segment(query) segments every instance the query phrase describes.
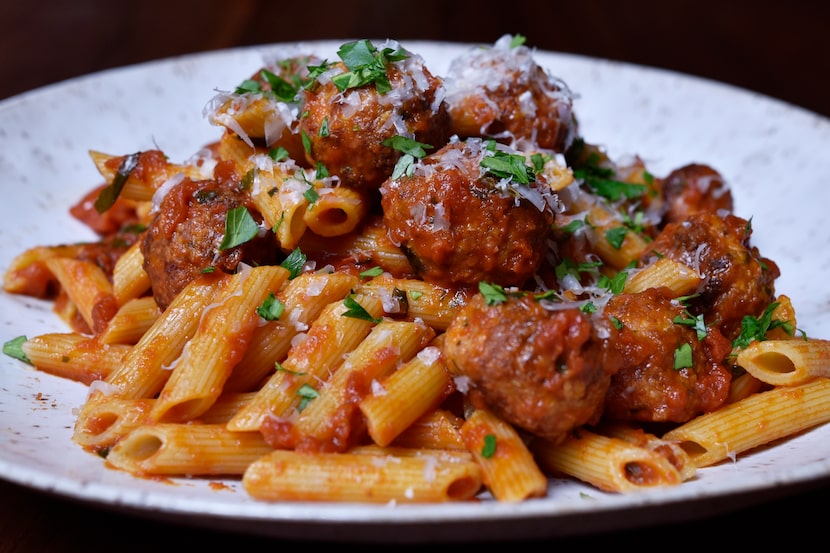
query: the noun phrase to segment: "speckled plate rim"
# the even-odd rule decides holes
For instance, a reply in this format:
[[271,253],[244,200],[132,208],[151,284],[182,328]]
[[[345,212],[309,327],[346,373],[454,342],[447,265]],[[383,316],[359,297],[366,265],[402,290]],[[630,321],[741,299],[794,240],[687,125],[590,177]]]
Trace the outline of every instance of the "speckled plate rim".
[[[551,480],[549,497],[516,504],[497,503],[484,497],[480,502],[434,505],[394,505],[267,503],[250,500],[236,481],[208,479],[145,480],[105,468],[102,460],[80,450],[70,439],[75,410],[82,404],[87,390],[81,385],[36,372],[4,355],[0,360],[0,478],[63,497],[146,516],[272,536],[332,540],[413,542],[551,537],[680,520],[776,495],[830,476],[830,426],[821,426],[775,445],[737,456],[737,461],[701,470],[694,480],[677,487],[626,495],[606,494],[571,480]],[[809,111],[746,90],[669,71],[560,53],[536,51],[536,60],[571,87],[582,134],[588,141],[602,145],[615,160],[639,154],[657,176],[689,162],[705,162],[720,170],[734,190],[737,214],[753,219],[753,242],[783,269],[776,290],[790,296],[797,310],[799,326],[813,336],[830,337],[830,289],[820,276],[830,271],[830,226],[823,224],[826,175],[830,175],[830,121]],[[100,179],[86,152],[91,149],[120,154],[158,146],[174,160],[184,160],[220,133],[202,117],[202,109],[216,89],[227,90],[258,69],[264,57],[278,51],[293,53],[316,52],[332,59],[342,40],[260,46],[207,52],[105,71],[47,86],[0,102],[0,184],[5,194],[0,206],[0,263],[4,270],[15,255],[34,245],[66,243],[92,238],[87,229],[69,217],[66,209]],[[1,340],[65,329],[46,302],[2,293],[0,297]],[[443,75],[450,61],[474,45],[401,40],[403,46],[424,57],[433,73]]]

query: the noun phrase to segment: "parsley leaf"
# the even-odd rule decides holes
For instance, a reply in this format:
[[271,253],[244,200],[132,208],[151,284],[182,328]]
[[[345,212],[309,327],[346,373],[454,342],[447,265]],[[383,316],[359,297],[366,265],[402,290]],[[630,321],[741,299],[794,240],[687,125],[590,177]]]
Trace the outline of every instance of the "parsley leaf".
[[301,399],[297,409],[300,412],[304,410],[307,406],[310,401],[318,397],[319,393],[310,385],[306,383],[299,388],[296,393]]
[[523,154],[516,154],[495,150],[492,155],[485,155],[481,160],[480,165],[493,175],[501,179],[505,179],[522,184],[529,184],[536,179],[536,175],[534,169],[527,164],[526,159]]
[[283,313],[286,306],[271,292],[257,309],[256,311],[259,316],[268,321],[278,320]]
[[344,306],[348,309],[341,315],[343,316],[377,323],[381,322],[382,318],[374,318],[363,306],[358,303],[353,294],[350,294],[344,298]]
[[220,251],[232,248],[251,240],[259,232],[259,227],[245,206],[241,206],[230,210],[226,213],[225,234],[219,247]]
[[492,434],[488,434],[484,436],[484,443],[481,450],[481,456],[488,459],[492,457],[495,453],[497,443],[496,436]]
[[375,277],[380,275],[384,272],[382,267],[377,266],[363,271],[358,275],[362,278],[368,278]]
[[690,343],[683,343],[674,351],[674,370],[680,370],[684,368],[692,368],[693,364],[692,349]]
[[778,306],[780,302],[774,302],[768,305],[760,317],[755,317],[748,315],[743,317],[741,325],[741,332],[739,336],[733,340],[733,348],[741,349],[746,348],[752,341],[763,341],[767,332],[776,328],[783,328],[788,334],[793,335],[793,330],[788,321],[772,320],[772,315],[774,311]]
[[279,265],[289,271],[289,280],[296,278],[302,271],[307,259],[306,255],[298,248],[295,248]]
[[421,160],[426,154],[426,149],[431,149],[433,146],[419,142],[413,139],[400,135],[396,135],[381,141],[382,145],[396,149],[404,154],[398,160],[393,170],[391,177],[394,181],[404,175],[411,176],[414,171],[414,163],[416,158]]
[[337,54],[350,71],[332,77],[332,83],[341,91],[374,83],[377,93],[384,94],[391,90],[391,84],[386,73],[387,63],[400,61],[410,57],[403,49],[393,50],[389,47],[379,51],[369,40],[364,39],[343,44]]
[[483,295],[486,305],[494,305],[507,301],[507,296],[503,287],[497,284],[481,281],[478,285],[479,292]]
[[629,231],[626,227],[621,226],[619,227],[615,227],[610,229],[605,232],[605,237],[609,244],[615,249],[619,250],[622,246],[623,243],[626,236]]

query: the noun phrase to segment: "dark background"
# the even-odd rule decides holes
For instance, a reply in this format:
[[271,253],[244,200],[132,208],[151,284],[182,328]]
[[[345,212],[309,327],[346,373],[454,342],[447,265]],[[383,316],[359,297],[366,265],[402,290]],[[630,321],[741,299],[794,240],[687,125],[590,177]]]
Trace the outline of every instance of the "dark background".
[[595,0],[515,0],[488,2],[480,0],[287,0],[167,0],[125,1],[101,0],[41,0],[36,2],[0,1],[0,99],[34,88],[86,73],[149,60],[214,49],[284,41],[349,38],[425,39],[491,43],[504,33],[525,34],[531,47],[601,57],[680,71],[754,90],[830,117],[830,2],[816,1],[643,0],[627,1]]
[[[200,51],[284,41],[351,38],[417,39],[491,43],[504,33],[523,34],[537,48],[612,59],[687,73],[753,90],[830,117],[830,2],[749,0],[526,1],[440,0],[381,1],[149,0],[142,2],[112,0],[0,0],[0,99],[89,72]],[[313,534],[305,541],[271,540],[162,523],[82,505],[0,480],[0,553],[34,551],[179,551],[207,549],[265,552],[283,546],[297,551],[316,542]],[[770,545],[782,538],[797,546],[817,540],[826,544],[825,514],[830,482],[826,479],[775,499],[763,501],[736,511],[718,509],[689,515],[691,520],[588,536],[511,543],[515,547],[585,549],[604,545],[675,548],[690,543],[748,546]],[[388,550],[389,546],[361,547],[374,551]]]

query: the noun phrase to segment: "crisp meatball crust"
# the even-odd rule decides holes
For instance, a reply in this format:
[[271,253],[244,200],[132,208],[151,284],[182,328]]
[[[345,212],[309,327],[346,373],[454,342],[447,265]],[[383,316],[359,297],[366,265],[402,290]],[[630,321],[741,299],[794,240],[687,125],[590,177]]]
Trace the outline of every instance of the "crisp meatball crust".
[[384,221],[387,226],[390,239],[405,251],[414,269],[424,280],[446,286],[477,286],[479,281],[490,281],[505,285],[522,285],[537,271],[545,252],[553,218],[540,187],[512,184],[503,187],[504,182],[483,170],[481,162],[487,151],[481,139],[471,139],[465,142],[454,142],[424,158],[412,174],[388,180],[380,187]]
[[389,84],[390,90],[380,89],[374,82],[341,90],[336,83],[337,77],[350,71],[345,62],[337,62],[317,78],[317,82],[305,91],[304,112],[300,120],[300,129],[307,141],[306,158],[312,166],[323,165],[331,175],[339,176],[342,184],[360,189],[376,189],[393,171],[401,152],[381,142],[400,135],[437,148],[449,139],[449,117],[444,100],[444,89],[442,81],[431,73],[420,56],[399,48],[396,42],[388,41],[380,50],[389,49],[402,52],[406,59],[386,63],[385,76]]
[[605,369],[602,361],[601,342],[594,337],[591,324],[586,315],[576,309],[552,311],[546,309],[531,296],[511,297],[503,303],[488,305],[482,295],[478,293],[459,312],[447,329],[444,350],[450,372],[456,377],[456,384],[462,389],[468,382],[467,395],[475,404],[486,407],[506,420],[531,433],[558,443],[573,429],[584,424],[596,424],[602,413],[604,400],[611,376]]
[[[705,338],[699,339],[694,326],[675,322],[690,319],[683,306],[673,300],[674,293],[669,288],[652,288],[636,294],[620,294],[612,297],[605,306],[603,316],[614,323],[607,325],[611,333],[606,343],[606,364],[615,372],[606,398],[605,415],[609,419],[649,422],[664,422],[683,423],[698,415],[716,410],[727,400],[731,381],[731,370],[725,361],[731,350],[731,343],[715,328],[708,329]],[[683,344],[688,344],[691,366],[675,367],[675,354]]]
[[168,190],[159,204],[158,212],[148,226],[141,243],[141,249],[144,259],[144,268],[150,278],[153,294],[159,306],[164,309],[187,284],[199,276],[209,266],[232,274],[242,261],[252,265],[277,263],[278,248],[271,234],[256,237],[245,243],[229,249],[218,250],[225,234],[225,224],[227,211],[245,205],[253,216],[259,216],[254,207],[247,205],[249,196],[245,194],[232,182],[212,180],[196,181],[186,178]]
[[462,137],[478,136],[494,138],[511,145],[528,144],[562,153],[568,148],[577,133],[573,109],[572,95],[565,83],[551,75],[534,61],[532,50],[523,45],[511,46],[511,36],[504,36],[491,47],[473,49],[452,61],[445,78],[452,132]]
[[759,316],[775,297],[774,283],[780,274],[777,264],[761,255],[757,247],[750,245],[751,227],[748,220],[729,214],[720,216],[712,212],[704,211],[693,214],[681,221],[668,224],[651,244],[649,250],[642,258],[643,264],[650,262],[655,254],[677,260],[697,270],[703,278],[698,294],[689,301],[690,310],[696,314],[704,314],[707,325],[717,326],[727,338],[733,339],[740,334],[743,316]]
[[665,212],[663,216],[663,224],[682,221],[692,214],[703,211],[715,213],[731,213],[733,209],[733,198],[730,190],[722,176],[710,166],[701,164],[689,164],[672,171],[665,179],[662,186],[664,192]]

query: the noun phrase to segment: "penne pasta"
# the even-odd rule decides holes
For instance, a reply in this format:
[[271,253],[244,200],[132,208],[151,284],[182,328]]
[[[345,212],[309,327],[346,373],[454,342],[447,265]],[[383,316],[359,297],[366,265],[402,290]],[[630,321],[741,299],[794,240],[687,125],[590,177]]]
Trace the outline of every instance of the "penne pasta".
[[114,445],[107,455],[107,463],[115,468],[139,475],[173,475],[192,476],[215,475],[242,475],[251,463],[272,450],[264,441],[259,432],[234,432],[227,430],[223,424],[188,424],[164,423],[139,426],[127,434]]
[[141,297],[149,290],[151,285],[149,276],[143,268],[144,259],[141,250],[141,241],[139,240],[129,247],[126,252],[117,259],[113,272],[113,293],[119,306],[123,306],[127,301]]
[[119,397],[130,398],[150,398],[159,393],[171,374],[170,368],[194,333],[199,323],[203,311],[209,304],[215,292],[216,275],[206,275],[188,284],[167,307],[163,313],[143,335],[126,356],[123,364],[106,379],[107,384]]
[[280,369],[273,373],[251,402],[247,405],[228,422],[228,429],[239,431],[258,430],[267,417],[284,417],[299,406],[302,400],[298,393],[303,386],[327,380],[332,372],[342,363],[344,356],[351,352],[367,335],[376,323],[371,318],[379,317],[382,312],[380,300],[359,294],[350,299],[362,307],[371,319],[344,316],[349,310],[346,299],[330,303],[314,322],[303,340],[292,348]]
[[132,345],[138,342],[141,338],[152,326],[161,315],[161,310],[153,296],[145,296],[132,299],[125,302],[112,317],[100,334],[101,343],[114,344],[128,344]]
[[764,383],[776,386],[791,386],[805,383],[815,377],[830,377],[830,341],[813,339],[809,340],[785,339],[754,341],[738,353],[736,363],[750,374]]
[[310,401],[298,414],[294,423],[295,429],[301,436],[302,447],[308,447],[308,442],[314,442],[313,447],[328,451],[343,451],[354,439],[355,415],[358,411],[358,405],[362,398],[370,393],[377,383],[410,359],[415,353],[424,348],[435,335],[435,331],[424,323],[383,320],[374,326],[369,334],[349,355],[330,377],[319,386],[318,396]]
[[218,285],[220,289],[211,305],[207,306],[199,327],[184,349],[181,356],[171,369],[172,373],[160,393],[151,413],[151,419],[155,422],[184,422],[194,419],[206,411],[218,397],[226,380],[246,350],[252,334],[260,320],[258,309],[269,295],[274,293],[288,277],[288,271],[280,266],[260,266],[246,269],[224,279]]
[[467,303],[469,296],[469,292],[460,290],[455,291],[414,278],[395,278],[389,273],[385,272],[367,281],[360,284],[360,290],[367,294],[375,295],[383,301],[385,312],[393,317],[403,317],[413,320],[422,320],[431,326],[439,330],[445,330],[460,307]]
[[582,428],[566,439],[563,443],[556,445],[544,439],[536,439],[529,445],[541,468],[548,473],[569,475],[607,492],[628,493],[666,486],[674,486],[682,483],[682,478],[676,467],[665,457],[660,454],[622,439],[604,436]]
[[709,466],[757,447],[823,423],[830,421],[830,378],[817,378],[804,384],[778,387],[752,395],[728,405],[714,412],[702,415],[664,434],[661,438],[666,441],[675,441],[688,453],[693,463],[698,467]]
[[83,407],[76,422],[73,433],[73,440],[88,451],[101,452],[112,446],[125,435],[136,428],[149,422],[149,413],[155,403],[155,399],[124,399],[110,396],[107,389],[99,390],[91,388],[89,397]]
[[347,234],[356,229],[363,221],[368,212],[369,200],[360,192],[351,188],[341,186],[337,187],[328,187],[319,189],[319,198],[303,213],[303,219],[308,229],[321,237],[332,237]]
[[284,306],[284,311],[278,320],[265,322],[254,330],[249,347],[224,386],[225,391],[246,391],[258,389],[265,378],[274,372],[276,364],[284,360],[295,338],[304,333],[327,305],[343,299],[358,283],[358,278],[347,273],[304,273],[289,281],[276,295]]
[[276,449],[250,464],[242,477],[244,489],[254,498],[269,501],[341,501],[377,503],[411,503],[459,501],[474,498],[481,486],[481,470],[472,458],[460,458],[457,453],[425,450],[403,455],[394,450],[384,456],[376,452],[370,454],[336,453],[306,453]]
[[547,495],[547,479],[538,466],[533,456],[520,435],[514,427],[487,410],[474,409],[461,427],[461,435],[465,445],[482,468],[483,482],[494,497],[499,501],[514,502]]
[[90,331],[95,334],[102,332],[110,320],[118,310],[118,304],[112,289],[112,285],[103,270],[97,265],[89,261],[80,260],[62,257],[52,257],[45,260],[46,266],[60,284],[61,288],[66,292],[68,298],[77,309]]
[[661,286],[669,287],[678,297],[690,294],[697,288],[703,278],[691,268],[684,264],[671,258],[661,257],[641,270],[633,274],[627,281],[624,288],[624,293],[638,293],[650,288]]
[[373,442],[381,446],[387,446],[416,421],[439,406],[455,388],[441,357],[440,345],[431,345],[424,348],[392,374],[372,387],[372,392],[360,401],[359,408],[366,422],[367,431]]
[[695,465],[691,461],[687,452],[676,443],[662,439],[651,433],[647,432],[641,428],[618,422],[602,423],[598,430],[602,435],[620,439],[655,452],[665,457],[678,471],[681,480],[686,481],[695,476],[696,470]]
[[35,368],[41,371],[88,385],[97,380],[103,380],[122,363],[130,348],[126,345],[108,344],[97,339],[75,333],[48,333],[26,340],[22,345],[23,350]]
[[390,445],[397,447],[420,449],[465,449],[460,430],[464,420],[446,409],[439,408],[427,413],[415,421],[394,438]]

